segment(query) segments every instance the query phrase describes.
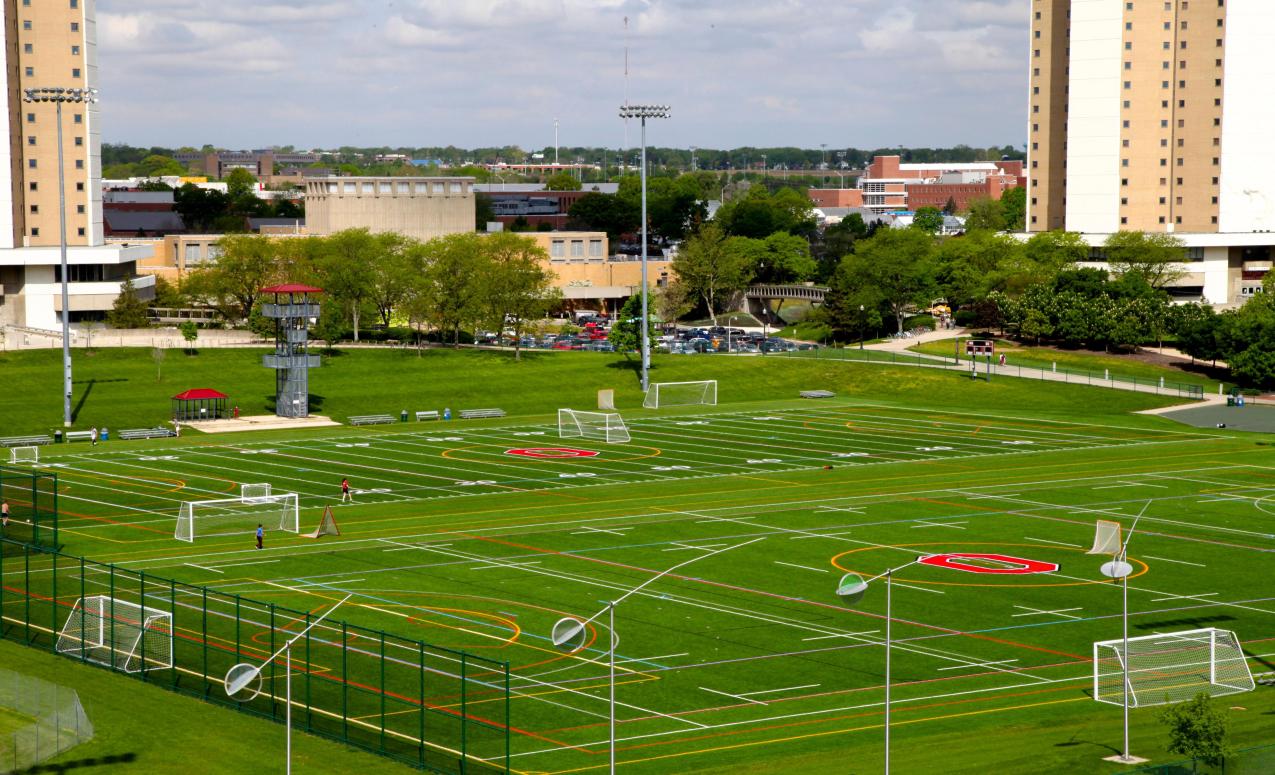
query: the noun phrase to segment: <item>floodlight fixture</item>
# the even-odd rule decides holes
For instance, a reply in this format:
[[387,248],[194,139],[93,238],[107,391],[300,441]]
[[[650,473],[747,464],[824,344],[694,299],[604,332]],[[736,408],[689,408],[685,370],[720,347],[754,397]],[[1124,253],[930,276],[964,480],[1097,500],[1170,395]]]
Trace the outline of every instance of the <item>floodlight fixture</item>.
[[670,106],[650,104],[651,105],[625,105],[620,108],[619,116],[624,119],[639,119],[643,120],[648,119],[658,118],[662,119],[671,117],[671,111]]

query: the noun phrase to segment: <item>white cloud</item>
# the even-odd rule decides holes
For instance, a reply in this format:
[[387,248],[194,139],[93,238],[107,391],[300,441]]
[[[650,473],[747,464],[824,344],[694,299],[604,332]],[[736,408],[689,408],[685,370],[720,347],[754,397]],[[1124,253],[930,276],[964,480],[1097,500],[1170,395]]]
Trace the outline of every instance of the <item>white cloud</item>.
[[[105,139],[139,144],[257,146],[271,142],[315,145],[545,144],[551,141],[553,116],[561,119],[563,144],[619,145],[624,131],[614,112],[624,93],[624,16],[629,18],[631,97],[674,104],[674,119],[652,127],[653,142],[708,147],[752,145],[1017,143],[1024,130],[1026,12],[1016,0],[697,0],[386,0],[382,3],[284,0],[97,0]],[[946,122],[917,122],[916,115],[951,115]]]

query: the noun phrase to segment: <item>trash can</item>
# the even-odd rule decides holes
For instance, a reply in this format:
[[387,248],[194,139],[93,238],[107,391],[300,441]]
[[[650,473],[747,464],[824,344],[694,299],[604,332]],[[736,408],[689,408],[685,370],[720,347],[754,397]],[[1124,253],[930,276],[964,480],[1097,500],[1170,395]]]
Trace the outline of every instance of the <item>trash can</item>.
[[62,430],[59,429],[54,431],[54,443],[64,443],[64,435]]
[[406,409],[402,409],[400,417],[400,421],[404,423],[408,422],[408,412]]
[[103,427],[100,434],[100,440],[105,441],[109,440],[109,428]]
[[451,413],[450,408],[445,408],[443,411],[443,420],[451,420]]
[[1227,407],[1234,407],[1236,404],[1236,398],[1232,395],[1227,395]]
[[1245,399],[1243,395],[1238,395],[1235,400],[1235,405],[1238,407],[1245,407]]

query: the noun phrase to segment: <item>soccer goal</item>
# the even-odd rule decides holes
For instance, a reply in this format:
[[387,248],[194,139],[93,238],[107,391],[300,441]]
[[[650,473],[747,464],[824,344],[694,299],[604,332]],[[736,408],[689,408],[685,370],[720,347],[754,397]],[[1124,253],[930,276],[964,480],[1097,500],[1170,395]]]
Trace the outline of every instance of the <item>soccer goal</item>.
[[683,382],[652,383],[646,392],[643,404],[645,408],[654,409],[672,406],[691,405],[717,405],[717,380]]
[[629,432],[620,414],[612,412],[600,412],[580,411],[569,409],[560,409],[558,414],[559,438],[586,438],[603,440],[607,443],[626,443],[630,441]]
[[[1234,632],[1212,628],[1135,637],[1128,639],[1127,669],[1130,708],[1175,703],[1193,699],[1200,691],[1216,697],[1252,691],[1255,685],[1240,644]],[[1093,649],[1094,675],[1094,698],[1100,702],[1116,705],[1124,705],[1125,654],[1124,640],[1118,639],[1095,643]]]
[[55,651],[129,673],[173,667],[173,645],[172,616],[170,612],[103,595],[80,598],[75,604],[59,634]]
[[1120,523],[1106,520],[1097,520],[1096,525],[1093,546],[1086,554],[1093,555],[1109,555],[1114,556],[1121,553],[1123,547],[1122,538],[1122,527]]
[[20,446],[10,448],[9,460],[10,464],[33,464],[38,462],[39,458],[39,448],[35,446]]
[[177,540],[192,542],[197,538],[215,536],[251,534],[259,524],[275,529],[293,533],[299,533],[299,515],[298,496],[294,493],[280,493],[246,499],[238,498],[185,502],[181,504],[174,535]]
[[269,498],[272,493],[272,486],[268,483],[242,483],[240,498],[244,503],[253,503],[262,502],[262,499]]

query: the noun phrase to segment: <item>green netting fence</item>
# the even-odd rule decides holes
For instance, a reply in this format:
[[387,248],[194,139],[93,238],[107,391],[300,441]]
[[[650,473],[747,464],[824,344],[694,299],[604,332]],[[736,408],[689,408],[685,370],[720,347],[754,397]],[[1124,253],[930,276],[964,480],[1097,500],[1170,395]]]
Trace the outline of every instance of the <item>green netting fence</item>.
[[1275,771],[1275,744],[1239,749],[1229,756],[1221,764],[1213,765],[1186,760],[1163,764],[1149,765],[1127,771],[1132,775],[1136,774],[1141,775],[1268,775]]
[[[260,694],[241,703],[225,695],[224,676],[236,663],[261,663],[340,598],[307,612],[181,582],[3,539],[7,546],[0,559],[0,637],[101,666],[142,681],[280,722],[285,719],[285,670],[282,657],[263,669]],[[328,618],[293,645],[292,714],[296,729],[346,743],[438,774],[508,772],[510,749],[509,664]],[[109,611],[91,632],[74,640],[58,638],[82,599],[106,595]],[[163,617],[142,638],[137,635],[138,610]]]
[[9,504],[9,518],[7,524],[0,523],[0,539],[10,539],[1,549],[6,552],[16,552],[19,545],[52,550],[58,548],[58,481],[56,472],[0,465],[0,502]]

